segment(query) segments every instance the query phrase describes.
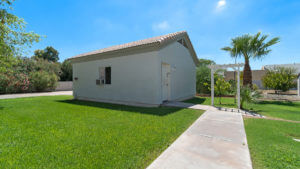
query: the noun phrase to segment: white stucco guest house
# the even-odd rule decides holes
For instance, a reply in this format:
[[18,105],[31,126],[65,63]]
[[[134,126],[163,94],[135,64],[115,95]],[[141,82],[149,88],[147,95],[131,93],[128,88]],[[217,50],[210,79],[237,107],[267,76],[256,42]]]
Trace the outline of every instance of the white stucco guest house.
[[157,106],[161,104],[165,101],[181,100],[193,97],[196,92],[196,67],[198,60],[195,52],[188,35],[185,31],[165,35],[114,46],[82,54],[73,57],[69,59],[73,66],[73,94],[75,99],[114,103],[131,105],[146,106]]

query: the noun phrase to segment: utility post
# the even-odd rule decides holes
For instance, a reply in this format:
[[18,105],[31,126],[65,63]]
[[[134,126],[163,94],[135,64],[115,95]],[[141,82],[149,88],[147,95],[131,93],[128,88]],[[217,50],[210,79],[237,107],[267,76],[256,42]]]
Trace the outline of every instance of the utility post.
[[298,81],[297,79],[298,83],[297,87],[298,89],[298,95],[300,98],[300,73],[299,73],[298,77]]
[[214,69],[212,65],[211,68],[211,106],[214,106]]
[[237,98],[238,103],[237,101],[238,107],[239,110],[240,108],[240,68],[238,65],[237,78],[237,94],[238,100]]

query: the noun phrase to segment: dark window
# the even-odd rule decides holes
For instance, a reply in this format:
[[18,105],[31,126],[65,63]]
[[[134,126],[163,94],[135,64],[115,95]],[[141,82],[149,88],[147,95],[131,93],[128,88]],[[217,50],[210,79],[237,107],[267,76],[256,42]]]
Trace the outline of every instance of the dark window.
[[111,67],[105,67],[105,84],[111,84]]

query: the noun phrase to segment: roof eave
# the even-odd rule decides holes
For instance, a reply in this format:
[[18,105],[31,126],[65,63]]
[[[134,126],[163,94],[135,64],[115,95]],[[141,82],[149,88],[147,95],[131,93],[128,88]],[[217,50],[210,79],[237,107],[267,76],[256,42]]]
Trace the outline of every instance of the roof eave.
[[78,56],[80,57],[72,57],[68,59],[70,62],[81,62],[94,60],[103,59],[114,57],[124,56],[134,54],[145,52],[149,52],[154,51],[159,49],[159,42],[152,42],[154,43],[145,44],[122,49],[104,52],[102,53],[98,53],[83,55]]

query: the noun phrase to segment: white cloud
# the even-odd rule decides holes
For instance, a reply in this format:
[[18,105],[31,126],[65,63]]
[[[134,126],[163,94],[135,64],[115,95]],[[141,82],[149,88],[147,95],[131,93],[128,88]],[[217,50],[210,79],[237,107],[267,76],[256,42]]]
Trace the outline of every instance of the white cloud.
[[220,11],[221,10],[226,6],[226,0],[219,0],[217,3],[216,10]]
[[170,25],[169,25],[168,21],[161,21],[163,22],[153,24],[152,27],[153,30],[156,31],[165,31],[170,29]]

